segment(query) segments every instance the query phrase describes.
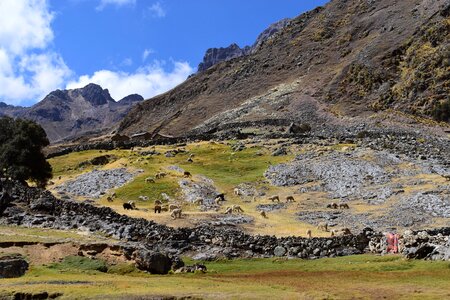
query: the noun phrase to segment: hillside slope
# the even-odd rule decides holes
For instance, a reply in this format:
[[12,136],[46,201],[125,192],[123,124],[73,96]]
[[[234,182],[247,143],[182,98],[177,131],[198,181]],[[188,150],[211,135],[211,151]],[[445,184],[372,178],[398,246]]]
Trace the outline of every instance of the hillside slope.
[[448,121],[445,103],[449,101],[449,63],[448,58],[449,10],[450,4],[449,0],[391,1],[333,0],[324,7],[317,8],[294,19],[275,36],[262,44],[251,54],[220,63],[192,77],[171,91],[139,104],[125,117],[119,127],[119,131],[129,134],[144,130],[174,135],[182,135],[193,129],[204,131],[224,123],[271,119],[295,120],[312,124],[330,124],[336,120],[336,115],[359,116],[365,117],[380,110],[392,109],[423,116],[434,117]]

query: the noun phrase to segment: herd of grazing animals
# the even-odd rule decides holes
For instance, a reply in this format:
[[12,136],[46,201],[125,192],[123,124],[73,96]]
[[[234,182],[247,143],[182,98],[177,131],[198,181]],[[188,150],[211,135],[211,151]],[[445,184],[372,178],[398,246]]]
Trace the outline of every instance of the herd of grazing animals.
[[[154,200],[154,213],[169,212],[172,219],[180,219],[183,215],[183,210],[180,204],[169,203],[165,206],[161,200]],[[329,230],[327,222],[320,222],[317,226],[317,230],[325,232],[330,232],[331,236],[339,236],[352,234],[350,229],[346,228]],[[159,171],[152,177],[145,178],[145,183],[156,183],[156,180],[165,178],[168,175],[164,172]],[[244,213],[244,210],[238,205],[234,204],[225,208],[225,214]],[[350,209],[349,205],[346,203],[337,203],[333,202],[325,206],[328,208],[333,209]],[[226,201],[224,192],[215,196],[213,203],[220,207],[222,202]],[[123,204],[123,208],[126,210],[133,210],[137,209],[134,201],[129,201]],[[193,205],[202,206],[204,205],[204,199],[198,196],[192,203]],[[279,195],[272,195],[267,198],[268,201],[281,203]],[[232,190],[235,196],[243,197],[243,192],[237,187]],[[287,195],[285,199],[286,203],[292,203],[296,202],[295,198],[291,195]],[[116,197],[117,199],[116,193],[113,193],[107,196],[107,201],[112,203]],[[191,178],[192,174],[188,171],[184,171],[182,175],[183,178]],[[267,219],[268,217],[266,211],[260,211],[259,213],[262,218]],[[138,196],[139,200],[144,201],[149,201],[149,196]],[[306,234],[307,238],[312,238],[312,229],[307,229]],[[193,162],[194,155],[192,153],[187,160],[189,162]],[[252,196],[254,202],[258,201],[256,196]],[[165,201],[170,200],[163,197]]]

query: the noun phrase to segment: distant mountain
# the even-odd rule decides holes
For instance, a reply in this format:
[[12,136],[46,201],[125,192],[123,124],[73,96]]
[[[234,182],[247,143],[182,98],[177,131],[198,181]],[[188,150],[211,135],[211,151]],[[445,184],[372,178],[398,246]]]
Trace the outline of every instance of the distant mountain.
[[[377,117],[408,115],[446,121],[450,121],[450,75],[449,68],[450,2],[446,0],[404,0],[400,1],[382,0],[332,0],[324,6],[305,13],[289,21],[278,31],[267,39],[266,34],[251,53],[228,60],[224,54],[211,55],[215,60],[204,62],[205,66],[216,63],[192,76],[174,89],[143,102],[133,108],[122,121],[119,127],[120,134],[131,134],[143,131],[179,136],[192,132],[210,132],[216,128],[241,128],[253,122],[268,120],[307,123],[314,127],[348,122],[348,117],[357,122],[368,122]],[[233,46],[228,57],[240,54],[239,49]]]
[[223,48],[211,48],[207,50],[204,56],[203,60],[198,67],[198,71],[201,72],[206,70],[216,64],[221,62],[230,60],[239,57],[247,55],[255,51],[266,41],[268,40],[283,28],[289,23],[290,19],[287,18],[272,24],[259,35],[255,43],[251,46],[245,46],[244,48],[240,48],[237,44],[234,43],[227,47]]
[[11,106],[0,102],[0,114],[16,117],[20,117],[33,120],[40,124],[45,130],[51,142],[56,142],[66,139],[75,138],[90,133],[98,133],[111,129],[111,127],[121,120],[134,104],[143,100],[142,96],[136,94],[130,95],[116,102],[110,95],[108,90],[101,87],[95,84],[89,84],[83,88],[68,90],[56,90],[47,95],[43,100],[28,108]]

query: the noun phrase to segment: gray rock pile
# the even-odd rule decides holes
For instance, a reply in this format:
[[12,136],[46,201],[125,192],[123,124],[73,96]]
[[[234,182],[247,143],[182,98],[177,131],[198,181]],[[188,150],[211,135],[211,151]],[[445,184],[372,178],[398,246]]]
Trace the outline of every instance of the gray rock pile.
[[102,170],[96,170],[81,175],[72,180],[65,183],[57,187],[56,186],[57,191],[73,195],[93,198],[97,198],[106,193],[107,190],[119,187],[125,184],[135,176],[124,168],[118,168],[120,169]]
[[215,197],[219,193],[216,188],[213,181],[207,177],[201,176],[197,176],[195,181],[188,179],[180,179],[179,184],[184,200],[192,203],[198,198],[203,199],[203,208],[208,209],[217,208],[214,202]]
[[440,231],[438,230],[434,232],[421,231],[417,232],[407,231],[404,234],[402,239],[403,247],[402,251],[403,255],[408,258],[422,259],[439,260],[450,260],[450,237],[449,239],[450,230],[444,229]]
[[310,152],[298,156],[290,163],[270,166],[264,175],[274,186],[290,186],[303,184],[315,181],[322,181],[324,190],[329,192],[331,198],[339,198],[360,195],[363,187],[375,184],[381,184],[389,181],[390,175],[384,171],[383,167],[377,164],[358,157],[358,154],[352,154],[337,152],[332,152],[326,155],[320,155],[318,153]]

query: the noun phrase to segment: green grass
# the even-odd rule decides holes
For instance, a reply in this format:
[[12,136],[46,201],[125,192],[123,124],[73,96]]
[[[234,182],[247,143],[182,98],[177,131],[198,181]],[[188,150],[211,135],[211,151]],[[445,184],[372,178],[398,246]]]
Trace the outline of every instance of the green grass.
[[227,261],[206,262],[209,272],[205,274],[150,275],[143,272],[136,271],[130,266],[117,266],[118,271],[105,273],[96,271],[97,261],[89,261],[85,258],[80,259],[70,258],[57,265],[33,267],[24,277],[12,279],[3,279],[0,288],[0,295],[14,291],[31,292],[43,291],[64,293],[62,299],[98,299],[153,295],[202,297],[208,299],[347,299],[351,298],[368,299],[378,299],[387,295],[396,299],[445,299],[450,297],[450,262],[406,261],[398,256],[385,256],[361,255],[329,259],[309,260],[243,259]]
[[74,271],[72,270],[81,271],[93,271],[108,272],[108,266],[104,261],[100,260],[91,259],[86,257],[76,256],[66,256],[62,261],[58,263],[54,263],[48,266],[49,269],[52,269],[64,271]]

